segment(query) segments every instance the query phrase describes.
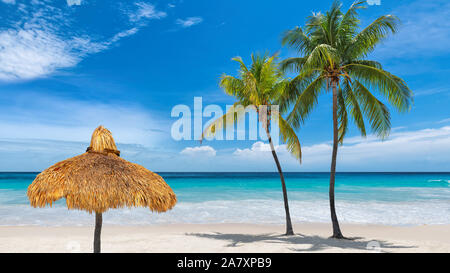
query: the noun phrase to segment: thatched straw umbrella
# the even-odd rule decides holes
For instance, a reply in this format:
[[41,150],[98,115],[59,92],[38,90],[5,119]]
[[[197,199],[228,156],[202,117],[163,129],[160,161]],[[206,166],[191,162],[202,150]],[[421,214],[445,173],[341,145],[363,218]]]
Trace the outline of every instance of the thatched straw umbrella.
[[85,153],[57,163],[39,174],[28,188],[27,194],[32,207],[43,207],[47,204],[51,205],[60,198],[65,198],[68,209],[78,209],[96,213],[94,240],[94,253],[100,253],[100,238],[102,222],[102,213],[110,208],[133,207],[137,206],[148,207],[153,211],[162,212],[169,210],[174,206],[177,200],[173,191],[165,182],[162,177],[137,164],[131,163],[119,157],[120,153],[117,149],[110,131],[100,125],[93,133],[90,145]]

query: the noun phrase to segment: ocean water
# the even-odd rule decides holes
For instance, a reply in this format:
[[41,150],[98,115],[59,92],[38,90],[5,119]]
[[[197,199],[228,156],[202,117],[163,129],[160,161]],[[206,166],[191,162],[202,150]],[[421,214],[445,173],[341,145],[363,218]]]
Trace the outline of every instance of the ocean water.
[[[174,209],[168,212],[159,214],[144,208],[118,209],[106,211],[103,218],[105,224],[120,225],[137,225],[183,223],[252,223],[285,224],[284,209],[280,181],[277,173],[160,173],[177,194],[178,202]],[[450,224],[450,173],[338,173],[336,177],[336,204],[338,216],[341,222],[399,225]],[[67,210],[63,199],[50,208],[30,208],[26,193],[27,188],[38,173],[0,173],[0,225],[33,225],[54,226],[77,225],[82,226],[93,225],[94,217],[85,211]],[[291,215],[293,223],[306,222],[329,222],[330,216],[329,212],[328,193],[329,173],[285,173]]]

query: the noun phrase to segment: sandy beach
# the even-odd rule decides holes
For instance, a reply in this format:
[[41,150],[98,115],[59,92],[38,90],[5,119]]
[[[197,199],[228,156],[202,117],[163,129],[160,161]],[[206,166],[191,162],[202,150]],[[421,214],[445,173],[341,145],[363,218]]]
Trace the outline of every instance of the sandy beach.
[[[105,225],[102,232],[102,252],[300,252],[450,252],[450,225],[428,225],[407,227],[391,226],[363,225],[343,224],[342,228],[346,236],[355,238],[351,240],[338,240],[327,238],[330,234],[330,224],[318,223],[306,223],[294,225],[297,235],[288,237],[282,235],[284,227],[277,225],[221,224],[195,224],[140,226],[111,226]],[[0,252],[92,252],[93,227],[53,227],[31,226],[2,226],[0,230]],[[367,249],[368,243],[373,249]]]

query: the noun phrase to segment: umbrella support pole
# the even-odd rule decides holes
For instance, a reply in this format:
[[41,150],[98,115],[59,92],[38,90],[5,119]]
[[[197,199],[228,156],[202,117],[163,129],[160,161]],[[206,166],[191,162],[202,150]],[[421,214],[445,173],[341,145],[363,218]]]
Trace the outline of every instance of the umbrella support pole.
[[101,238],[102,219],[102,213],[98,213],[96,212],[95,222],[94,241],[94,253],[100,253],[101,251],[101,241],[100,236]]

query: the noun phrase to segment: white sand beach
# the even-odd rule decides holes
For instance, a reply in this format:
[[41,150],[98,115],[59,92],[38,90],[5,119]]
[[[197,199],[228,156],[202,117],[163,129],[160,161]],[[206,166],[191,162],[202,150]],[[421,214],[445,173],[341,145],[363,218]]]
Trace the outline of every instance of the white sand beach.
[[[135,226],[112,226],[104,225],[102,232],[102,252],[300,252],[446,252],[450,252],[450,225],[428,225],[405,227],[391,226],[342,224],[342,230],[347,237],[358,237],[353,240],[338,240],[327,238],[330,234],[330,225],[323,223],[305,223],[294,225],[297,236],[283,236],[284,227],[279,225],[221,224],[193,224],[171,225]],[[92,252],[93,227],[54,227],[32,226],[2,226],[0,230],[0,252]],[[374,251],[367,248],[368,244],[373,247]]]

